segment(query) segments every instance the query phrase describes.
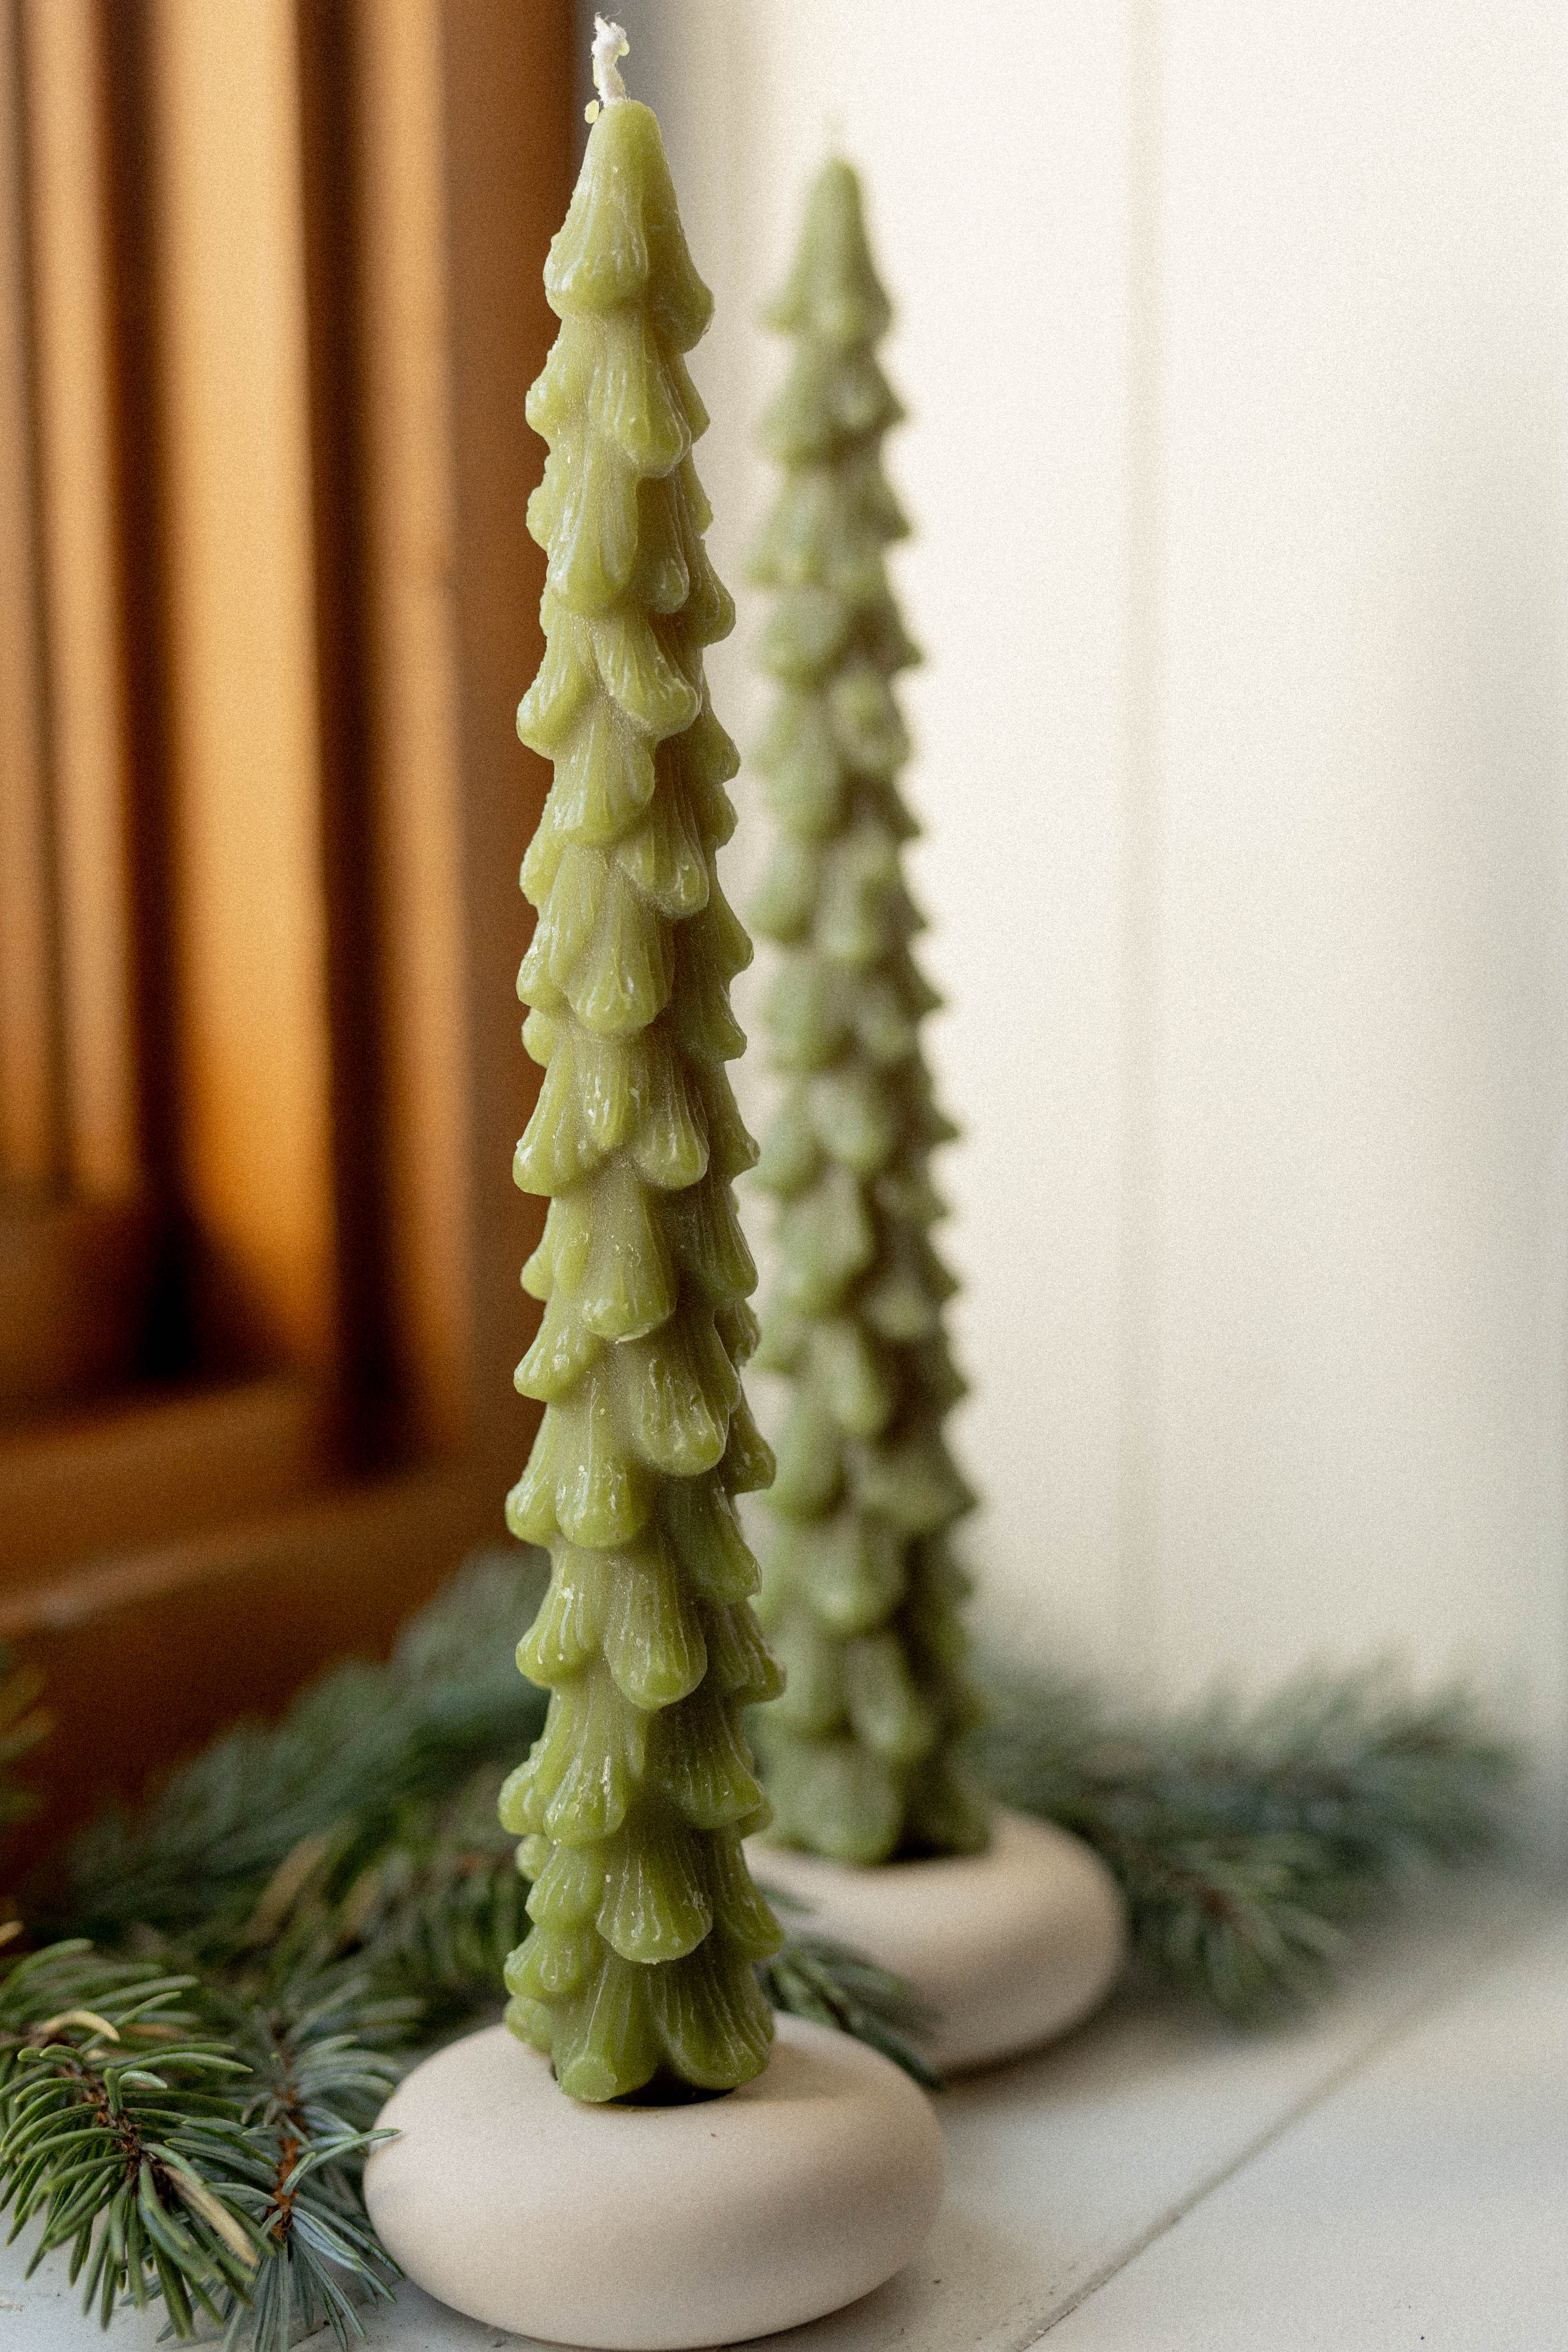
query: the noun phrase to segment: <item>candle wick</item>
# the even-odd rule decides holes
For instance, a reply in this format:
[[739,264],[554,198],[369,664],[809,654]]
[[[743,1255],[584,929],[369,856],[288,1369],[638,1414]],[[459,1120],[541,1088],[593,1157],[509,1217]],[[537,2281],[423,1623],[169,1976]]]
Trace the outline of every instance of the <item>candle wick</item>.
[[[606,105],[624,100],[628,94],[615,61],[629,53],[629,41],[622,26],[595,15],[595,35],[592,44],[593,79],[601,98]],[[586,110],[591,122],[598,118],[599,107],[596,102]]]

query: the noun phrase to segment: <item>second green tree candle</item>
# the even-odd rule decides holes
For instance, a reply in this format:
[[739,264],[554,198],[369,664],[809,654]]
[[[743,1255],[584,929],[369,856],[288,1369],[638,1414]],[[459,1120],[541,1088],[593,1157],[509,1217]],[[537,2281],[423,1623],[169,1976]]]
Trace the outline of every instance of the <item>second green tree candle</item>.
[[955,1132],[935,1104],[917,1026],[938,1000],[915,966],[909,944],[922,924],[903,881],[901,848],[916,829],[895,782],[909,749],[891,686],[915,657],[890,592],[883,550],[908,529],[881,469],[880,441],[901,413],[874,355],[891,314],[866,242],[856,174],[835,159],[812,189],[798,262],[769,320],[795,341],[793,364],[763,432],[786,477],[753,568],[777,599],[762,655],[780,694],[759,758],[780,837],[753,921],[785,951],[767,1011],[774,1059],[787,1087],[758,1176],[779,1198],[778,1278],[759,1360],[793,1383],[769,1505],[777,1528],[765,1565],[763,1620],[789,1673],[785,1696],[758,1718],[758,1734],[779,1837],[845,1863],[982,1847],[988,1830],[956,1750],[975,1713],[957,1608],[966,1587],[947,1532],[973,1501],[946,1449],[941,1423],[964,1388],[947,1349],[942,1310],[955,1286],[928,1239],[942,1206],[926,1172],[930,1150]]

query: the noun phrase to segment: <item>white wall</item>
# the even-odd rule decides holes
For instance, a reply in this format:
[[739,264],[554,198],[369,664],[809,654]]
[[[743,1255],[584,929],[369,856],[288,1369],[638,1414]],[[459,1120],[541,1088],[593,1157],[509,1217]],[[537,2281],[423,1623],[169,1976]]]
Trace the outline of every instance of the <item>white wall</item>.
[[1563,1658],[1563,1325],[1568,1000],[1564,893],[1564,416],[1568,404],[1568,14],[1520,0],[1319,0],[1312,9],[1190,0],[1168,16],[1166,78],[1164,905],[1160,1246],[1163,1641],[1184,1676],[1220,1654],[1273,1657],[1316,1641],[1351,1647],[1399,1634],[1435,1662],[1462,1644],[1505,1665],[1539,1723],[1561,1724]]
[[[747,439],[781,362],[752,320],[787,260],[803,185],[834,131],[866,174],[878,247],[901,312],[887,362],[914,414],[889,459],[921,534],[898,566],[909,622],[931,657],[909,686],[929,970],[950,996],[930,1049],[967,1140],[946,1157],[960,1347],[977,1387],[956,1436],[988,1501],[970,1539],[988,1623],[1179,1686],[1384,1646],[1492,1678],[1549,1743],[1564,1748],[1565,1292],[1568,1281],[1568,934],[1565,930],[1565,306],[1568,302],[1568,16],[1552,0],[625,0],[630,86],[661,110],[694,252],[720,304],[694,368],[716,420],[699,458],[718,512],[711,544],[731,584],[771,486]],[[740,633],[712,662],[719,711],[745,743],[765,708],[745,651],[760,615],[743,593]],[[750,793],[727,877],[740,903],[766,847],[766,818]],[[758,1054],[741,1074],[746,1109],[761,1125],[769,1092]]]

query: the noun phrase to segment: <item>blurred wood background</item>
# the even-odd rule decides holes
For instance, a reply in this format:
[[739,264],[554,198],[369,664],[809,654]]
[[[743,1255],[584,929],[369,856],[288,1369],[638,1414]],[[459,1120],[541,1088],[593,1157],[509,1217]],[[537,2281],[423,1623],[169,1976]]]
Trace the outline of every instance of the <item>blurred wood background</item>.
[[[637,91],[658,110],[688,237],[716,308],[693,371],[715,422],[698,459],[716,514],[708,549],[739,599],[738,628],[709,662],[715,705],[743,748],[758,740],[770,698],[747,656],[768,602],[745,581],[744,553],[778,487],[752,436],[786,363],[756,316],[789,268],[803,188],[831,139],[864,171],[876,248],[898,311],[886,363],[911,420],[887,444],[892,478],[916,527],[893,573],[925,665],[901,683],[918,753],[903,781],[925,835],[909,852],[925,968],[948,1001],[926,1031],[941,1097],[965,1139],[938,1160],[958,1360],[973,1383],[952,1435],[985,1507],[964,1529],[977,1631],[1008,1653],[1081,1664],[1174,1698],[1225,1676],[1260,1690],[1305,1660],[1399,1655],[1424,1679],[1461,1673],[1551,1770],[1557,1814],[1568,1779],[1568,14],[1556,0],[1326,0],[1310,10],[1218,0],[1042,0],[1024,16],[1006,0],[907,0],[895,19],[847,0],[618,0]],[[772,833],[760,792],[743,769],[725,888],[743,909]],[[774,1095],[757,1050],[735,1066],[742,1114],[759,1130]],[[751,1034],[774,964],[765,950],[735,993]],[[747,1383],[765,1429],[778,1407],[760,1377]]]
[[40,1841],[247,1707],[270,1707],[329,1656],[377,1646],[471,1543],[501,1535],[500,1506],[533,1432],[509,1375],[528,1338],[528,1305],[514,1284],[537,1213],[508,1182],[532,1088],[511,990],[527,929],[516,873],[549,776],[516,742],[511,714],[538,661],[541,567],[523,516],[542,457],[521,408],[552,334],[539,270],[569,196],[573,112],[570,0],[0,0],[0,1640],[42,1666],[58,1727],[37,1775],[51,1793]]

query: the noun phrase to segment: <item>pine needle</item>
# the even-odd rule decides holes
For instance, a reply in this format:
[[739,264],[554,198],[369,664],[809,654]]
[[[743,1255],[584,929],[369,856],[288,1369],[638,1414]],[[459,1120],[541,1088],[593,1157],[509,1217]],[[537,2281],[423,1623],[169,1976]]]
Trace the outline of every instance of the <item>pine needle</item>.
[[[931,2021],[900,1979],[837,1941],[792,1929],[785,1916],[786,1942],[779,1951],[758,1967],[758,1973],[776,2009],[837,2028],[883,2053],[927,2090],[940,2089],[942,2080],[921,2053],[914,2038]],[[778,1909],[781,1899],[765,1885],[763,1891]]]
[[57,2249],[68,2249],[71,2279],[85,2276],[85,2305],[106,2324],[123,2299],[140,2307],[162,2298],[172,2333],[183,2338],[205,2323],[278,2352],[326,2323],[342,2346],[363,2333],[356,2303],[390,2297],[400,2273],[371,2231],[359,2194],[359,2172],[399,2067],[374,2045],[407,2032],[409,2006],[378,2003],[361,1976],[277,1958],[260,1978],[227,1985],[170,1970],[162,1958],[115,1958],[71,1938],[17,1961],[0,1985],[0,2209],[12,2210],[12,2236],[41,2221],[29,2268]]
[[1096,1848],[1119,1880],[1128,1905],[1134,1952],[1155,1973],[1237,2020],[1258,2020],[1323,1990],[1350,1919],[1419,1869],[1478,1860],[1503,1842],[1520,1759],[1458,1689],[1414,1697],[1387,1665],[1343,1677],[1307,1671],[1250,1712],[1222,1697],[1162,1721],[1118,1715],[1092,1686],[992,1674],[993,1720],[980,1738],[981,1769],[998,1799],[1075,1831]]
[[[499,1780],[542,1722],[544,1700],[511,1663],[539,1592],[540,1562],[525,1555],[477,1561],[408,1629],[391,1662],[335,1669],[271,1726],[241,1726],[178,1772],[142,1814],[98,1822],[23,1905],[34,1951],[0,1926],[0,2210],[39,2231],[33,2259],[62,2249],[94,2312],[162,2300],[175,2336],[215,2326],[229,2347],[281,2352],[325,2325],[345,2350],[400,2275],[365,2217],[359,2180],[377,2116],[402,2067],[437,2039],[498,2012],[500,1963],[523,1933],[526,1888],[495,1813]],[[1251,1712],[1218,1701],[1172,1719],[1134,1720],[1087,1686],[996,1673],[977,1759],[997,1798],[1072,1828],[1102,1853],[1123,1886],[1142,1964],[1229,2016],[1256,2020],[1324,1986],[1356,1912],[1418,1870],[1488,1853],[1502,1838],[1518,1761],[1461,1692],[1416,1699],[1384,1671],[1344,1678],[1304,1675]],[[847,2030],[930,2083],[915,2043],[924,2021],[899,1982],[783,1907],[787,1945],[759,1973],[774,2006]],[[0,1820],[22,1810],[12,1768],[42,1732],[36,1689],[15,1675],[0,1685]]]
[[249,1915],[275,1874],[308,1838],[335,1840],[340,1868],[352,1875],[361,1856],[385,1843],[408,1804],[453,1790],[482,1760],[525,1751],[543,1720],[545,1696],[517,1672],[514,1651],[542,1591],[540,1554],[482,1556],[409,1625],[387,1664],[350,1662],[303,1692],[277,1725],[240,1724],[173,1776],[154,1803],[136,1821],[111,1811],[71,1844],[62,1883],[37,1887],[28,1914],[37,1922],[111,1941],[135,1925],[233,1934],[236,1907]]

